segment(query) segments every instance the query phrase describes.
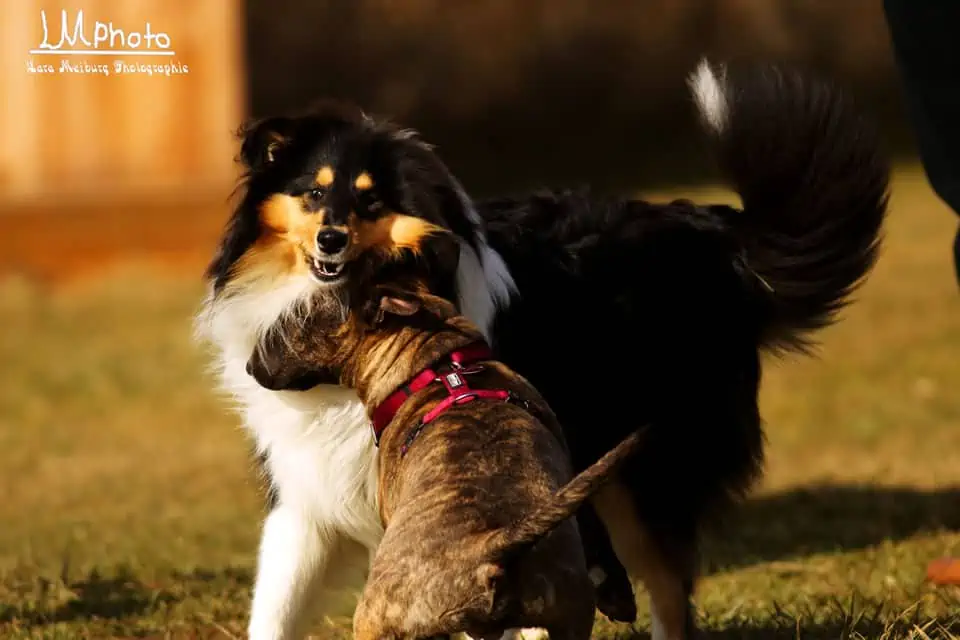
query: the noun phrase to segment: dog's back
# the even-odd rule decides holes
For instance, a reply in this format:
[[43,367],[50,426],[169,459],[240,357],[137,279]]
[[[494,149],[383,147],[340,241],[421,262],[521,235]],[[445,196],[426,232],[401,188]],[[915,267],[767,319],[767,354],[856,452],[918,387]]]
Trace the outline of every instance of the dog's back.
[[506,389],[526,404],[477,401],[449,409],[413,438],[398,429],[396,440],[386,436],[381,444],[381,503],[387,528],[355,619],[357,638],[382,638],[396,634],[413,637],[466,631],[475,637],[521,627],[539,627],[551,630],[551,638],[589,638],[594,616],[594,596],[578,531],[571,516],[617,465],[639,445],[639,434],[632,436],[588,470],[573,479],[568,454],[558,422],[537,392],[521,377],[495,362],[470,377],[473,388]]
[[527,381],[493,364],[470,376],[471,387],[505,389],[530,403],[530,410],[509,402],[476,401],[449,409],[433,421],[408,444],[404,431],[387,432],[381,444],[381,508],[388,525],[355,618],[358,637],[390,637],[394,634],[430,635],[468,630],[473,636],[521,626],[551,627],[576,617],[593,622],[594,601],[579,536],[572,519],[561,523],[531,550],[504,564],[501,534],[548,502],[572,477],[567,450],[553,415]]

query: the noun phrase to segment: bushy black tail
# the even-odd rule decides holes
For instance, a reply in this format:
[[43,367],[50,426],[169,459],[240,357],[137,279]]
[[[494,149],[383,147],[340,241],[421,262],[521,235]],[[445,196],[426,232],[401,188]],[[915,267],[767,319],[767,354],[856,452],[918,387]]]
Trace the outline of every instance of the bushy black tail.
[[888,197],[889,168],[874,131],[834,86],[772,67],[736,72],[702,62],[689,81],[702,120],[715,143],[720,166],[743,201],[743,211],[733,213],[726,221],[743,249],[744,277],[753,281],[763,306],[761,345],[772,350],[807,350],[810,333],[829,324],[875,263]]
[[622,463],[639,449],[646,431],[646,427],[632,433],[592,465],[571,480],[554,494],[548,502],[540,506],[518,523],[501,531],[497,540],[493,544],[494,549],[493,555],[497,556],[499,561],[504,562],[524,552],[564,521],[573,516],[583,503],[609,480]]

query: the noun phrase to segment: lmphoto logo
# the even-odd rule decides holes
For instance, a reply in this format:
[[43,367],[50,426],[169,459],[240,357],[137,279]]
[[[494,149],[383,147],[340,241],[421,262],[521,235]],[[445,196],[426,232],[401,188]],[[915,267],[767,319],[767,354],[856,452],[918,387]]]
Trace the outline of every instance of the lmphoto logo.
[[[169,76],[189,73],[188,65],[178,62],[170,34],[155,29],[148,21],[132,29],[99,20],[86,22],[83,9],[72,14],[65,10],[60,11],[59,22],[49,19],[45,10],[40,10],[39,16],[42,38],[36,48],[30,49],[26,67],[27,73],[42,74],[86,74],[107,76],[132,74]],[[61,59],[52,61],[46,56],[56,56]],[[113,56],[114,60],[103,60],[104,56]],[[124,60],[128,55],[136,58]],[[31,56],[45,56],[35,59]]]

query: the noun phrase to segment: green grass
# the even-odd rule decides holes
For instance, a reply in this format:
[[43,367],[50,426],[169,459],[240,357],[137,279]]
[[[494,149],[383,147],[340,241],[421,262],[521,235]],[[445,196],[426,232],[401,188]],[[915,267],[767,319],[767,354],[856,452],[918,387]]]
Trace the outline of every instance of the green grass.
[[[199,284],[126,269],[111,277],[59,292],[13,278],[0,284],[0,362],[4,370],[0,407],[0,636],[13,638],[194,637],[243,637],[262,507],[245,440],[225,400],[215,395],[203,354],[190,343],[190,321],[201,294]],[[841,324],[824,332],[820,358],[768,362],[762,401],[769,437],[768,475],[750,503],[707,539],[697,604],[700,623],[714,638],[937,638],[960,634],[960,588],[932,588],[923,580],[926,562],[944,554],[960,554],[960,292],[952,278],[949,247],[955,220],[931,194],[915,169],[899,173],[887,246],[877,271]],[[643,616],[634,629],[599,623],[597,637],[647,637],[646,603],[641,596]],[[320,637],[338,637],[342,632],[320,630]],[[709,190],[702,197],[729,197]]]

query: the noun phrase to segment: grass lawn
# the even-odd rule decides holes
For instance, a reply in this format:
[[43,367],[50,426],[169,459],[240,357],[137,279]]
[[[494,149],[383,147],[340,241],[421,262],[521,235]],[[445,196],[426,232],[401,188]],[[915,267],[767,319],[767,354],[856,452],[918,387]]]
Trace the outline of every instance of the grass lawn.
[[[0,638],[243,637],[262,505],[244,437],[204,369],[205,357],[190,341],[190,320],[202,292],[197,280],[128,266],[108,275],[63,289],[12,276],[0,282],[0,361],[5,371],[0,400]],[[960,550],[960,291],[953,279],[949,248],[956,220],[931,194],[918,170],[908,167],[898,173],[886,248],[879,267],[842,323],[824,332],[820,358],[768,361],[762,401],[769,439],[768,475],[750,502],[707,540],[698,603],[700,624],[715,638],[934,638],[960,634],[960,588],[928,586],[923,577],[928,561]],[[641,596],[643,615],[635,628],[598,623],[597,637],[647,637],[646,599]],[[318,638],[341,637],[343,631],[318,629]]]

